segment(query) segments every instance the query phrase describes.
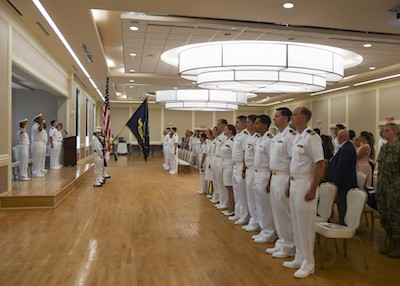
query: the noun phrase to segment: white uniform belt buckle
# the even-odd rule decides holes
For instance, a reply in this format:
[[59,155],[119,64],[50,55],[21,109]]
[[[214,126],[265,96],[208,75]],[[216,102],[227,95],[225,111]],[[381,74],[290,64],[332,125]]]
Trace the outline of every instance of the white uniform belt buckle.
[[301,174],[297,175],[292,175],[290,176],[290,180],[293,180],[291,181],[302,179],[309,178],[313,175],[311,174]]

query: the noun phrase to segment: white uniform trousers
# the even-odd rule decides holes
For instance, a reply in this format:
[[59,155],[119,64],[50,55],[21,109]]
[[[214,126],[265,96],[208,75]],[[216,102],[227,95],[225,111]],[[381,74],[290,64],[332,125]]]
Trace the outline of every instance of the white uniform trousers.
[[214,171],[215,177],[215,181],[217,182],[217,186],[219,197],[219,205],[222,207],[228,207],[229,198],[227,189],[224,184],[223,177],[223,162],[222,158],[216,157],[215,162],[215,173]]
[[169,158],[170,170],[170,174],[177,174],[178,172],[178,150],[176,150],[176,154],[174,154],[174,149],[170,149],[169,152]]
[[210,175],[211,179],[210,179],[213,183],[213,191],[212,200],[217,201],[219,201],[219,196],[218,183],[216,179],[216,173],[215,168],[216,160],[216,156],[212,155],[210,159]]
[[242,178],[243,162],[237,162],[233,163],[233,178],[232,176],[233,184],[233,188],[235,203],[235,216],[239,218],[244,220],[248,220],[249,216],[249,213],[247,200],[246,187],[245,180]]
[[94,185],[98,185],[99,184],[103,181],[102,174],[102,167],[104,164],[103,157],[99,155],[96,153],[94,153]]
[[281,243],[284,252],[291,251],[294,247],[293,234],[291,224],[290,208],[289,199],[286,195],[286,192],[289,187],[289,174],[287,173],[272,172],[273,174],[271,178],[270,193],[271,203],[273,215],[274,223],[276,231]]
[[262,235],[271,239],[276,238],[271,203],[270,194],[265,191],[269,183],[270,171],[266,168],[256,168],[254,172],[254,188],[257,216],[258,222],[261,229]]
[[29,156],[29,145],[19,145],[19,177],[22,178],[20,177],[28,178],[28,173],[27,168],[28,170]]
[[295,260],[299,262],[302,261],[301,269],[307,271],[313,270],[315,266],[314,251],[316,216],[317,203],[318,199],[318,194],[316,194],[316,198],[311,201],[306,201],[305,197],[311,186],[312,182],[312,176],[302,176],[298,179],[294,175],[290,182],[290,210],[293,233],[294,242],[296,250]]
[[254,184],[254,168],[249,166],[246,170],[246,178],[245,176],[246,189],[248,205],[249,213],[250,214],[249,225],[258,225],[258,221],[256,209],[255,195]]
[[45,155],[46,146],[42,142],[34,141],[31,143],[32,163],[32,173],[33,175],[37,175],[41,174],[41,170],[43,162],[43,158]]
[[47,154],[47,145],[44,143],[42,143],[41,146],[42,150],[42,154],[41,167],[40,169],[42,173],[46,170],[45,167],[46,160]]
[[109,177],[109,175],[107,171],[108,165],[109,165],[110,155],[110,151],[105,151],[104,158],[107,166],[106,167],[103,162],[103,166],[102,175],[104,177]]
[[163,165],[165,170],[169,170],[170,168],[170,163],[169,165],[170,158],[168,148],[167,146],[163,146],[164,161],[164,165]]
[[53,148],[50,147],[50,169],[56,169],[60,168],[59,157],[60,159],[61,147],[61,143],[55,140],[53,140]]
[[[207,183],[205,175],[206,166],[205,168],[206,163],[205,165],[204,163],[204,167],[201,167],[199,168],[200,182],[199,193],[202,194],[206,194],[207,192]],[[200,158],[199,159],[201,164],[201,161],[203,156],[204,155],[200,154]],[[200,166],[200,164],[198,165]]]

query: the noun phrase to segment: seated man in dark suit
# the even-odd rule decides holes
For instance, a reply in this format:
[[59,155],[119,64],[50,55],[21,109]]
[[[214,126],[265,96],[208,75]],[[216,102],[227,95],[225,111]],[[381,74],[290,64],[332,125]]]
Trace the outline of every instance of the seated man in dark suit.
[[339,215],[339,223],[344,225],[344,219],[346,211],[346,196],[348,191],[352,188],[357,187],[356,166],[357,157],[355,149],[353,145],[349,140],[350,139],[350,135],[348,130],[340,130],[337,135],[340,146],[339,150],[336,154],[331,160],[329,164],[326,181],[332,182],[336,185],[338,189],[338,193],[336,202],[338,207]]

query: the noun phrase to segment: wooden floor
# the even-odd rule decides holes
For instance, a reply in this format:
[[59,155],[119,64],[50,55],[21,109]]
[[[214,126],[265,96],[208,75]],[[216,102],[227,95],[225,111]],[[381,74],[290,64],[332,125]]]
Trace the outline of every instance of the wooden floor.
[[319,269],[321,251],[317,246],[315,251],[317,263],[316,273],[305,279],[299,280],[292,277],[294,271],[282,267],[282,260],[273,258],[263,251],[272,244],[255,245],[251,239],[251,233],[246,233],[227,219],[209,203],[205,196],[197,195],[198,177],[196,173],[169,176],[162,168],[161,157],[150,157],[146,164],[138,156],[123,157],[111,162],[110,173],[112,177],[103,188],[93,188],[91,176],[85,181],[55,209],[18,210],[0,211],[0,285],[138,285],[142,286],[161,285],[216,285],[220,286],[251,285],[400,285],[400,259],[391,259],[379,254],[377,249],[385,237],[378,223],[373,241],[369,240],[370,229],[366,226],[364,220],[359,232],[368,252],[369,270],[364,270],[358,244],[355,240],[350,242],[348,258],[344,258],[341,247],[339,255],[335,254],[333,243],[329,243],[325,268]]

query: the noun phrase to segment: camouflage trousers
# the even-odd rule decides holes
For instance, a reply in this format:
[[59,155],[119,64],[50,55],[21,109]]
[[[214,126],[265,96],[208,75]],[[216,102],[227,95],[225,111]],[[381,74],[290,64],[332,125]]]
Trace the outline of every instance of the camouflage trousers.
[[381,223],[386,232],[389,237],[400,241],[400,180],[398,180],[391,178],[391,180],[382,179],[378,181],[378,189],[376,195],[377,204],[381,219]]

